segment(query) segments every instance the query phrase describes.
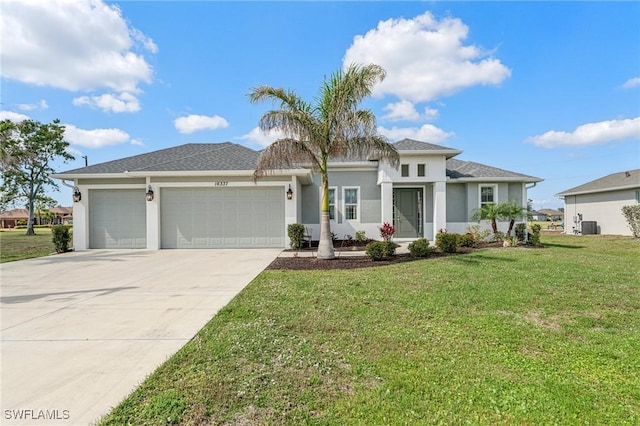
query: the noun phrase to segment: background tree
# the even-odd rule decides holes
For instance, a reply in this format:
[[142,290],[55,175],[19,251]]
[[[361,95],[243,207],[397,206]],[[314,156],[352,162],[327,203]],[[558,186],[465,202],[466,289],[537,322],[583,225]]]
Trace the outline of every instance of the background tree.
[[371,95],[372,88],[385,77],[385,70],[376,64],[364,65],[351,65],[345,70],[340,70],[325,79],[314,103],[306,102],[292,91],[263,85],[251,89],[249,96],[252,103],[269,100],[279,105],[279,109],[268,111],[260,118],[259,127],[263,132],[280,131],[285,136],[275,141],[261,153],[254,175],[256,179],[269,172],[303,166],[309,166],[320,175],[322,196],[321,203],[320,238],[317,257],[321,259],[334,259],[335,255],[330,231],[328,162],[332,158],[347,158],[358,159],[372,157],[397,167],[399,156],[397,150],[382,136],[377,134],[375,114],[370,109],[359,109],[359,105],[363,99]]
[[45,124],[32,120],[26,120],[16,123],[9,120],[0,121],[0,160],[2,176],[2,183],[0,191],[13,200],[20,198],[25,198],[29,216],[26,235],[34,235],[34,222],[35,204],[38,198],[45,196],[44,190],[48,186],[57,188],[57,185],[50,176],[54,171],[51,164],[59,158],[66,162],[75,158],[67,150],[69,143],[64,140],[64,126],[56,119],[51,123]]

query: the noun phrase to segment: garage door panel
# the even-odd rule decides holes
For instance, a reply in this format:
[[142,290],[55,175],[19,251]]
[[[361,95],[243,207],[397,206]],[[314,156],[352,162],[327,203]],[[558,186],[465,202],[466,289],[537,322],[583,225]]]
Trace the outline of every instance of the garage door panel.
[[284,199],[281,188],[260,187],[258,188],[162,188],[161,205],[161,231],[163,248],[211,248],[284,247]]
[[146,202],[144,190],[133,190],[129,189],[123,190],[89,190],[89,248],[146,248]]

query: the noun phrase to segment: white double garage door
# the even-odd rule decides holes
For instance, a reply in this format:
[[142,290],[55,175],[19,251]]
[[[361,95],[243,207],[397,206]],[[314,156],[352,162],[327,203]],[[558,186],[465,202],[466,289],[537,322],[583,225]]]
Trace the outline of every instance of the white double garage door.
[[[236,188],[162,188],[159,199],[160,236],[161,248],[280,248],[285,246],[284,195],[282,187],[240,187]],[[89,191],[89,248],[146,248],[147,228],[147,203],[144,189],[97,189]]]

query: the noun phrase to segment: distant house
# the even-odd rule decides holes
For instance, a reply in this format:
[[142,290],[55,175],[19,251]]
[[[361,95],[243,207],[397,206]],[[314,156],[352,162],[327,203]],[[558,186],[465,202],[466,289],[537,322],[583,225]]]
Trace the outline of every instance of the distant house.
[[[564,199],[565,206],[564,217],[566,234],[578,231],[585,233],[595,233],[615,235],[633,235],[621,211],[622,207],[640,203],[640,168],[629,171],[614,173],[562,192],[556,195]],[[596,232],[584,232],[585,229],[592,229]],[[585,222],[590,226],[584,226]]]
[[544,219],[537,219],[540,220],[555,221],[559,221],[563,220],[563,212],[553,209],[539,209],[538,213],[540,217],[544,217]]
[[[280,171],[254,182],[252,178],[260,152],[232,143],[187,144],[55,174],[55,178],[72,181],[77,190],[74,208],[74,246],[76,250],[99,248],[193,248],[288,247],[287,225],[300,222],[312,231],[312,238],[319,239],[321,187],[319,175],[303,164],[298,168]],[[464,232],[469,225],[478,223],[472,219],[474,210],[487,203],[513,201],[526,208],[528,185],[540,182],[539,178],[455,158],[462,151],[406,138],[394,144],[400,155],[400,167],[395,169],[372,158],[357,158],[329,163],[329,202],[331,229],[339,238],[362,231],[372,238],[379,238],[379,226],[386,221],[396,226],[395,238],[409,240],[424,237],[432,241],[441,228],[453,232]],[[500,221],[501,230],[506,230],[508,222]]]
[[[72,224],[73,208],[71,207],[56,206],[48,209],[53,215],[50,219],[38,218],[37,215],[34,219],[36,225],[47,224]],[[13,209],[0,213],[0,227],[4,229],[13,228],[21,224],[26,225],[29,215],[29,211],[26,209]]]

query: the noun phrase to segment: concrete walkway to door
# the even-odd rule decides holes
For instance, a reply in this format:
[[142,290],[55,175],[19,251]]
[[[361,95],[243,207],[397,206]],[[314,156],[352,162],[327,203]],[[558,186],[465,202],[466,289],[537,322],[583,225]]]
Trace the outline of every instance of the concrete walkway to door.
[[280,253],[278,249],[241,250],[94,250],[0,264],[1,362],[0,423],[4,425],[86,425],[95,422],[132,391],[141,381],[181,347]]

